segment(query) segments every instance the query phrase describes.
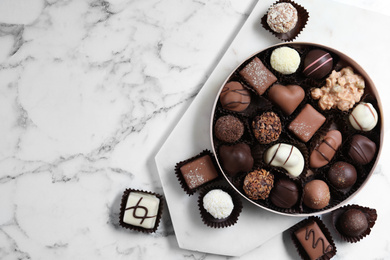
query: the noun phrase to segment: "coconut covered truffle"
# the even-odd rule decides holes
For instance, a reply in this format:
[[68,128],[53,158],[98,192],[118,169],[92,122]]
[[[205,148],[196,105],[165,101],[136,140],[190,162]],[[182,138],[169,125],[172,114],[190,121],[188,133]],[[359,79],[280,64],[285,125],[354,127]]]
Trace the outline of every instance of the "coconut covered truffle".
[[223,219],[228,217],[232,213],[234,206],[232,198],[228,193],[220,189],[215,189],[210,191],[204,196],[203,201],[203,206],[206,211],[215,218],[218,219]]
[[290,31],[296,26],[298,19],[298,14],[297,10],[292,4],[288,3],[279,3],[270,7],[268,12],[267,15],[267,23],[271,29],[277,33],[286,33]]
[[280,47],[272,51],[270,59],[270,63],[272,68],[280,73],[284,74],[286,75],[291,74],[296,72],[300,64],[301,59],[299,54],[295,49],[288,47]]

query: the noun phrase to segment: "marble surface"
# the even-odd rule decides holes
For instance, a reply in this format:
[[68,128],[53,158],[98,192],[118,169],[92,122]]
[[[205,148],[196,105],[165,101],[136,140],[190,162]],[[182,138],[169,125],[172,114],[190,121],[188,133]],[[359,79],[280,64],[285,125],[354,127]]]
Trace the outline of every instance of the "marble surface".
[[[141,234],[122,229],[118,224],[120,198],[125,188],[130,187],[164,193],[155,162],[155,156],[210,76],[258,1],[220,0],[205,1],[153,0],[147,1],[103,0],[0,0],[0,149],[0,259],[154,259],[223,259],[227,257],[181,249],[177,241],[168,208],[165,212],[158,231],[152,235]],[[372,31],[360,35],[344,33],[355,40],[348,45],[340,44],[340,29],[318,30],[318,35],[301,35],[299,40],[314,40],[326,33],[326,44],[337,48],[355,58],[370,74],[381,71],[373,80],[382,84],[378,88],[384,97],[388,94],[385,65],[390,55],[384,51],[385,37],[382,33],[390,23],[378,24],[379,20],[390,21],[379,13],[389,14],[389,2],[383,0],[367,1],[337,0],[344,3],[359,6],[378,13],[372,21],[366,21]],[[377,208],[380,216],[371,236],[355,245],[339,242],[337,259],[390,259],[389,239],[386,233],[389,228],[390,207],[383,205],[383,199],[390,196],[389,164],[384,160],[390,153],[386,137],[381,161],[368,185],[352,202]],[[240,257],[244,259],[262,258],[299,259],[286,233],[282,233],[256,249]],[[368,11],[360,10],[357,17],[345,20],[345,25],[354,29],[355,19],[363,19]],[[279,42],[264,33],[268,45]],[[379,55],[375,60],[361,51]],[[387,102],[383,102],[385,114],[389,111]],[[373,41],[376,48],[367,48]],[[314,0],[307,2],[314,5]]]

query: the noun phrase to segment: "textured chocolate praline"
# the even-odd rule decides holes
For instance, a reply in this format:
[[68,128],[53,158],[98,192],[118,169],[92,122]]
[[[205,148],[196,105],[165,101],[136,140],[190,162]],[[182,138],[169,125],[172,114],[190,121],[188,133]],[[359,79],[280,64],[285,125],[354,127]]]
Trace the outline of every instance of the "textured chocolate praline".
[[256,90],[259,95],[262,95],[277,79],[274,74],[271,73],[265,66],[258,57],[254,57],[252,61],[247,64],[239,73],[245,80],[248,84]]
[[301,59],[299,54],[295,49],[288,47],[283,46],[285,47],[279,47],[272,51],[270,59],[270,63],[272,68],[280,73],[287,75],[291,74],[296,72],[300,64]]
[[284,114],[291,115],[303,100],[305,96],[305,92],[301,86],[295,85],[289,85],[285,86],[278,84],[274,84],[269,90],[268,95],[268,99],[275,103],[280,107]]
[[326,118],[309,104],[306,104],[305,106],[295,119],[291,122],[288,128],[297,137],[304,142],[308,142],[316,132],[322,125],[325,122]]
[[287,209],[293,207],[297,202],[299,198],[299,190],[296,183],[291,180],[287,179],[278,179],[274,184],[274,188],[271,190],[270,199],[273,204],[278,207]]
[[355,183],[357,179],[357,172],[354,166],[346,162],[345,162],[340,161],[333,164],[327,173],[327,178],[330,184],[334,186],[335,188],[340,189],[346,189],[352,187]]
[[214,128],[214,132],[217,138],[222,141],[225,142],[231,143],[235,142],[240,139],[244,132],[244,124],[237,118],[231,115],[227,115],[219,118],[218,119],[215,124]]
[[333,248],[324,234],[321,229],[315,221],[312,221],[307,224],[301,228],[294,232],[295,235],[298,240],[311,260],[320,259],[320,257],[333,250]]
[[362,235],[367,229],[368,227],[368,221],[366,216],[361,210],[355,209],[349,209],[342,214],[337,222],[337,228],[339,232],[346,236],[355,237]]
[[254,164],[254,160],[252,156],[250,147],[247,144],[241,143],[229,146],[227,145],[222,145],[219,149],[219,156],[222,167],[225,173],[232,177],[233,177],[240,172],[246,172],[251,170]]
[[357,134],[353,136],[351,141],[350,144],[350,148],[348,154],[352,160],[353,160],[357,163],[363,165],[370,163],[373,159],[375,155],[376,151],[376,144],[368,138],[362,135]]
[[341,145],[342,141],[342,137],[341,133],[337,130],[330,130],[325,136],[321,143],[315,147],[310,156],[310,167],[314,168],[318,168],[323,166],[329,163]]
[[274,141],[278,140],[279,137],[281,133],[282,129],[280,118],[273,112],[266,112],[261,115],[255,117],[252,123],[252,126],[253,132],[257,140],[262,144],[268,144]]
[[250,199],[257,200],[262,199],[262,200],[266,199],[269,195],[274,183],[274,176],[269,172],[263,169],[259,169],[261,170],[256,170],[247,174],[244,180],[243,188],[245,193]]
[[312,50],[305,56],[304,63],[304,68],[303,73],[305,76],[317,79],[320,79],[324,77],[331,72],[333,65],[333,59],[331,55],[329,53],[319,49],[314,49],[316,50]]
[[269,8],[267,15],[267,23],[271,29],[277,33],[286,33],[290,31],[296,26],[298,19],[298,12],[297,10],[292,4],[283,2],[285,3],[279,3],[274,5]]
[[323,181],[321,180],[313,180],[305,184],[304,188],[303,197],[303,203],[308,207],[312,209],[321,209],[329,205],[330,197],[330,193],[328,185]]
[[242,84],[236,81],[232,81],[232,82],[227,83],[223,88],[220,94],[220,101],[223,108],[231,111],[240,112],[244,111],[249,105],[251,101],[251,96],[249,91],[242,86]]

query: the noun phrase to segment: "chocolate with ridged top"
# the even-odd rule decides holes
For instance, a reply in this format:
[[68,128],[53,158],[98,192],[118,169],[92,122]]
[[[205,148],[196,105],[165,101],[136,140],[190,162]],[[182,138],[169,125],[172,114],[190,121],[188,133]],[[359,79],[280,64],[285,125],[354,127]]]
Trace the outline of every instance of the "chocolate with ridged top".
[[231,111],[240,112],[244,111],[249,105],[251,101],[251,96],[249,91],[242,86],[242,84],[236,81],[231,81],[224,86],[221,93],[220,94],[220,101],[223,108]]
[[353,159],[356,163],[363,165],[370,163],[373,159],[375,155],[376,151],[377,148],[375,143],[365,136],[358,134],[357,134],[353,136],[350,144],[350,148],[348,154],[352,160]]
[[334,186],[335,188],[340,189],[347,189],[353,186],[355,183],[357,179],[357,172],[354,166],[346,162],[339,161],[339,162],[334,163],[329,170],[327,174],[327,178],[330,184]]
[[329,74],[332,69],[333,65],[333,59],[331,55],[329,53],[319,49],[315,49],[311,51],[305,56],[304,63],[304,68],[303,73],[305,76],[317,79],[320,79],[324,77],[328,74]]
[[323,166],[329,163],[334,156],[336,152],[340,146],[342,142],[342,137],[341,133],[337,130],[330,130],[325,136],[321,143],[315,147],[310,156],[310,167],[314,168],[318,168]]
[[274,187],[271,191],[270,198],[271,202],[276,206],[282,208],[290,208],[294,206],[297,202],[299,197],[299,191],[296,183],[291,180],[287,179],[279,179],[275,182]]
[[233,177],[240,172],[246,172],[251,170],[254,164],[254,160],[252,156],[250,147],[247,144],[241,143],[229,146],[227,145],[222,145],[219,149],[219,155],[222,167],[226,174]]

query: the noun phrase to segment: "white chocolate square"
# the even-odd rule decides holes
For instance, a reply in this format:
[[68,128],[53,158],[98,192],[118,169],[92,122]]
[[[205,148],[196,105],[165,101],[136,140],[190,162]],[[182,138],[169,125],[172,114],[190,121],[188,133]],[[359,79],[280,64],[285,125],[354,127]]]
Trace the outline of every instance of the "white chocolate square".
[[155,225],[157,217],[159,207],[160,199],[153,195],[145,193],[137,192],[130,192],[127,201],[124,214],[123,221],[124,222],[131,225],[140,227],[148,229],[152,229]]

